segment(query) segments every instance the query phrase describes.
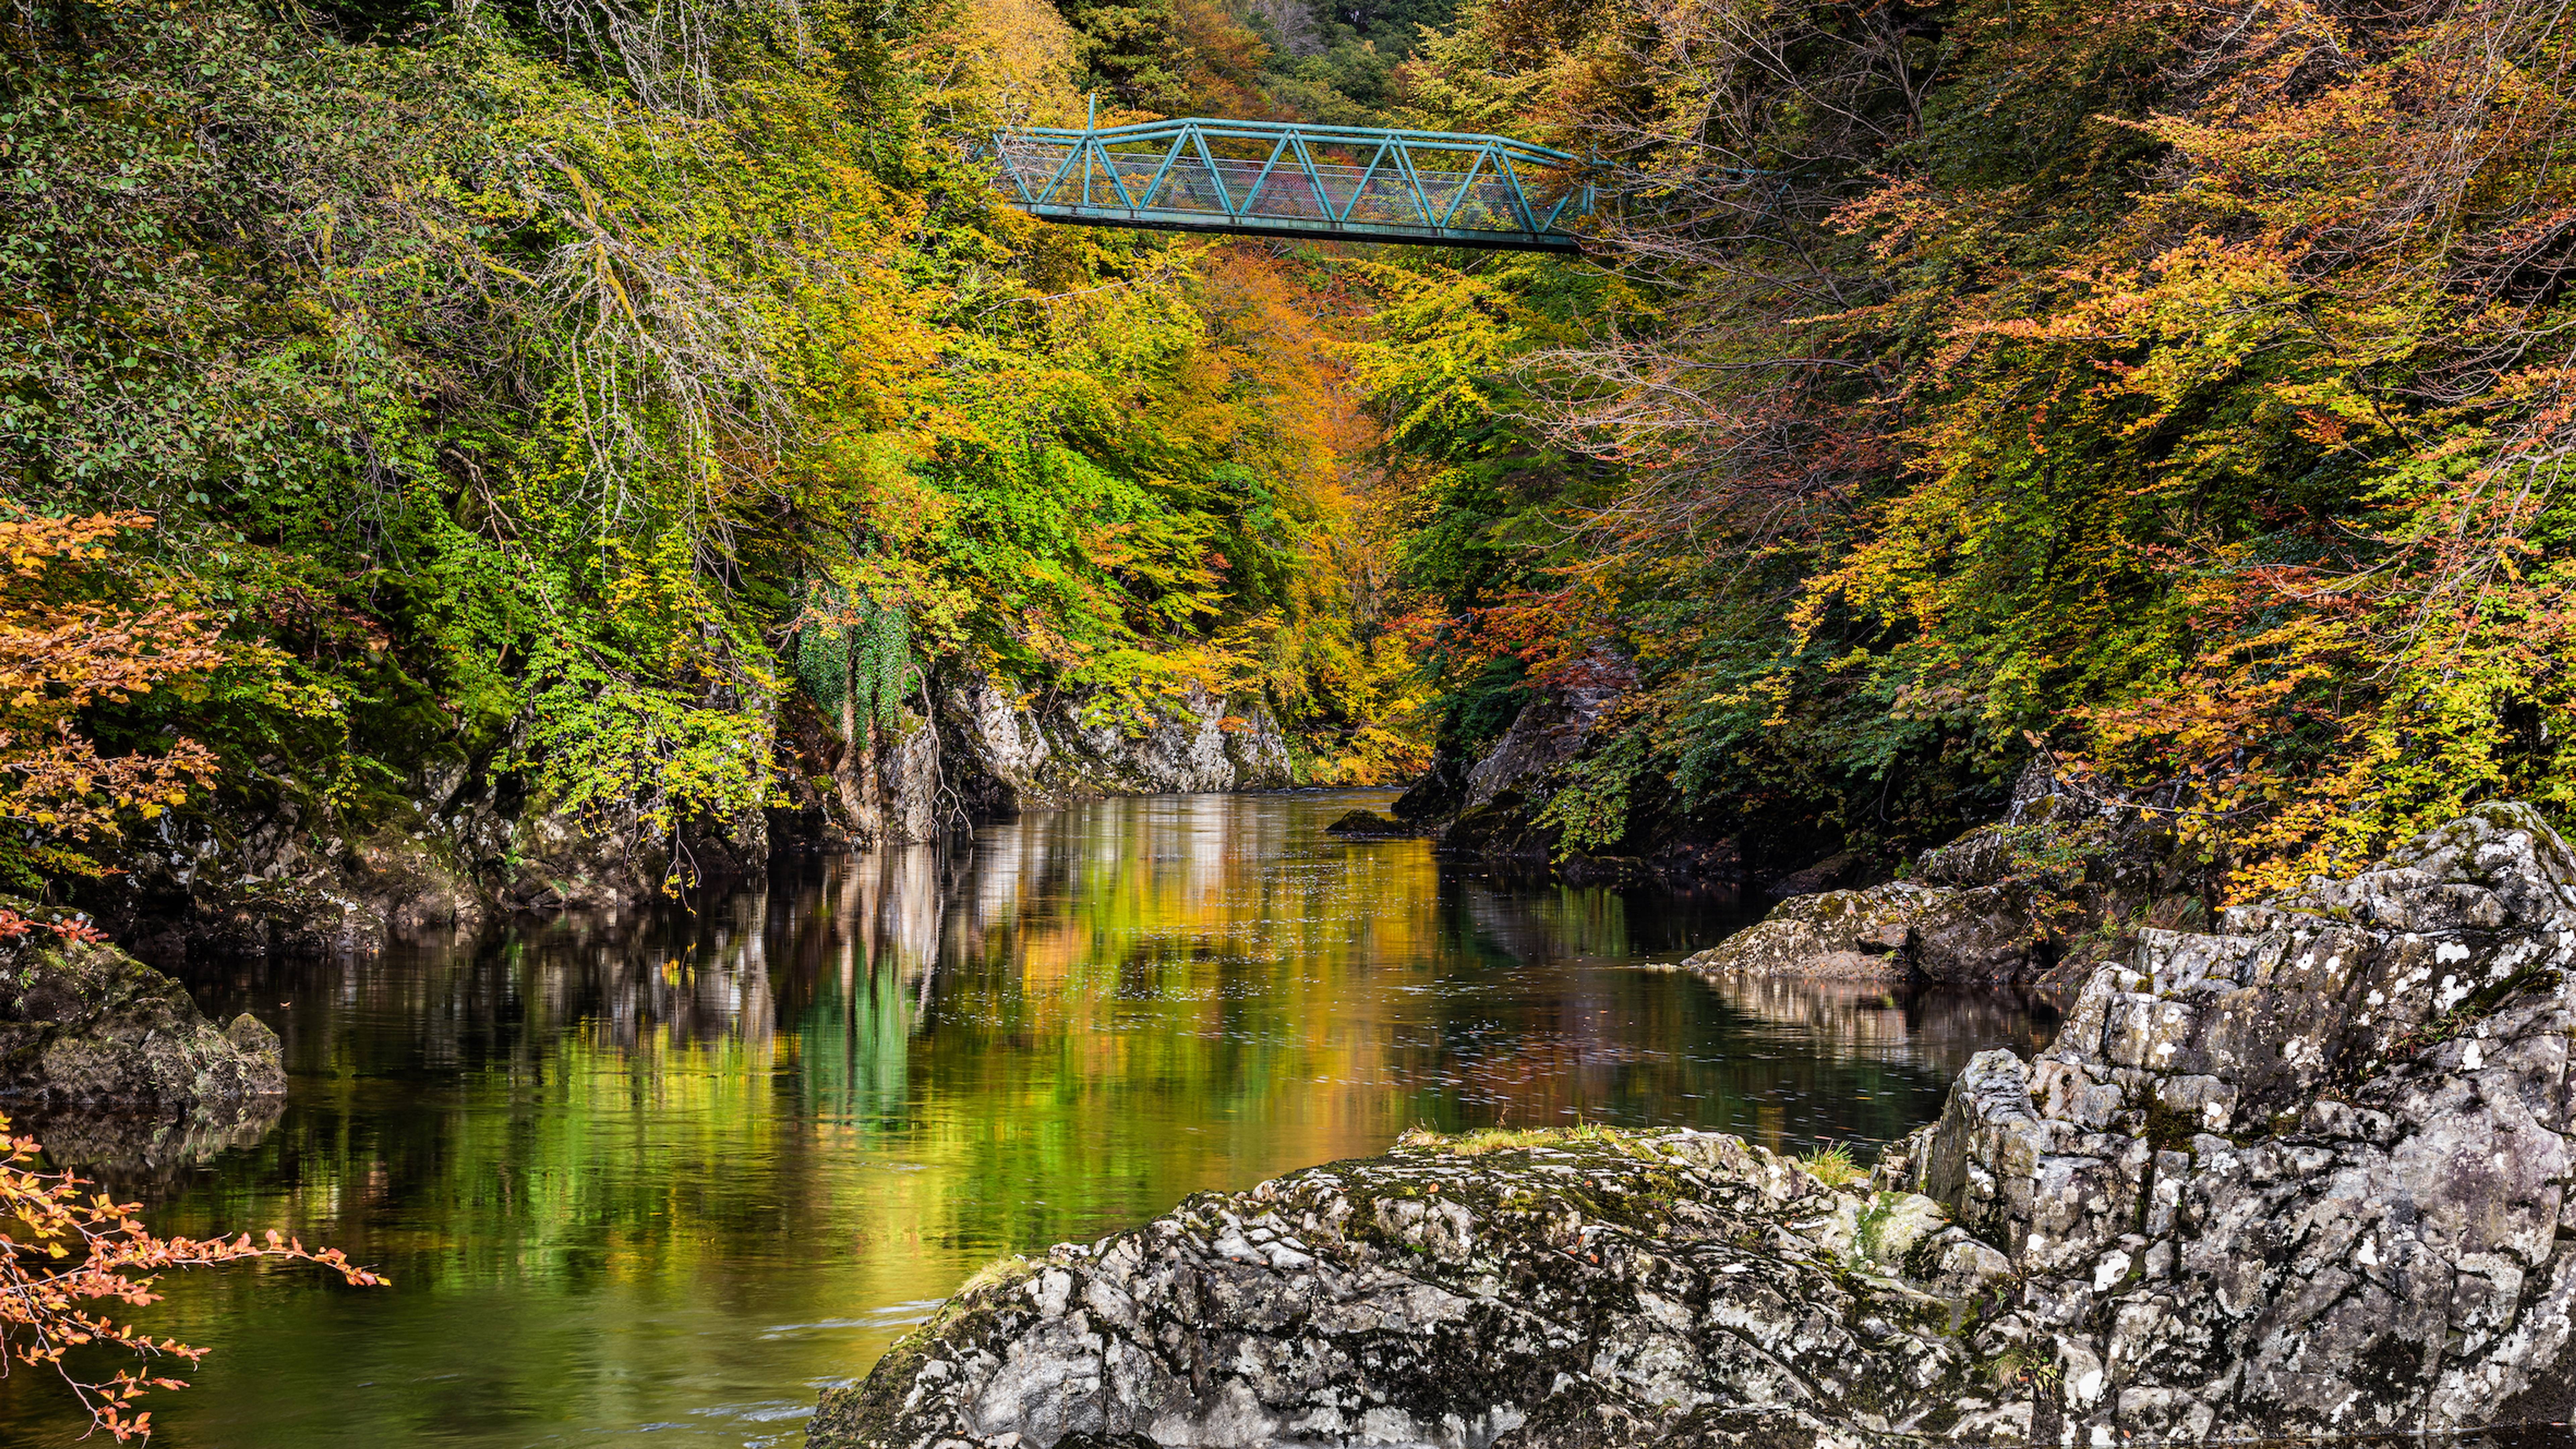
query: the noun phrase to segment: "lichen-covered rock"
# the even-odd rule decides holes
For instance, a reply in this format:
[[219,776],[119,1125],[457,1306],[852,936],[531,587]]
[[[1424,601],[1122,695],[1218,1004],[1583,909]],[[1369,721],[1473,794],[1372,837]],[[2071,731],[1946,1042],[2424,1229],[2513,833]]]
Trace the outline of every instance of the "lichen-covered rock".
[[1590,1132],[1421,1141],[1381,1159],[1307,1170],[1239,1194],[1202,1194],[1150,1226],[991,1271],[887,1355],[862,1385],[828,1394],[808,1436],[812,1446],[1053,1445],[1067,1440],[1219,1446],[1327,1445],[1762,1444],[1850,1429],[1844,1443],[1902,1434],[2018,1435],[2030,1402],[1980,1377],[1977,1313],[2007,1271],[2002,1255],[1946,1223],[1939,1207],[1914,1194],[1834,1190],[1790,1163],[1729,1136]]
[[1022,700],[983,675],[968,675],[948,688],[941,699],[941,731],[953,741],[957,787],[979,811],[1009,811],[1107,795],[1279,788],[1294,783],[1284,737],[1264,707],[1250,702],[1235,704],[1198,689],[1170,701],[1148,720],[1093,718],[1077,700]]
[[2126,960],[2095,969],[2056,1042],[2034,1062],[1988,1051],[1961,1071],[1941,1119],[1888,1149],[1866,1190],[1839,1190],[1736,1139],[1679,1133],[1438,1144],[1292,1175],[1242,1194],[1201,1196],[1147,1227],[1015,1265],[961,1295],[854,1388],[829,1395],[811,1433],[815,1446],[1069,1444],[1564,1446],[1646,1445],[2115,1444],[2415,1433],[2564,1420],[2576,1392],[2576,1163],[2567,1057],[2576,1026],[2576,855],[2526,807],[2494,804],[2409,843],[2363,873],[2227,912],[2219,935],[2146,929]]
[[2566,1060],[2576,1012],[2565,970],[2576,955],[2576,856],[2529,809],[2495,804],[2417,839],[2350,881],[2326,881],[2226,916],[2223,936],[2148,930],[2129,961],[2096,970],[2054,1045],[2032,1065],[1994,1052],[1961,1076],[1944,1117],[1893,1154],[1920,1188],[2009,1255],[2025,1282],[2013,1322],[2054,1342],[2062,1389],[2051,1410],[2080,1442],[2451,1429],[2563,1417],[2576,1366],[2566,1347],[2576,1295],[2576,1209]]
[[1684,967],[1713,976],[1761,975],[1894,981],[1921,979],[1944,982],[2014,980],[2025,974],[2034,939],[2027,913],[2002,887],[1967,891],[1895,882],[1860,890],[1830,891],[1787,899],[1760,922],[1685,960]]
[[0,1106],[13,1097],[48,1105],[148,1110],[165,1114],[283,1093],[285,1082],[276,1034],[245,1013],[224,1029],[206,1019],[181,984],[108,944],[56,939],[39,930],[0,947]]
[[2177,860],[2166,816],[2134,804],[2099,804],[2058,794],[2044,768],[2025,771],[2006,817],[1923,854],[1909,879],[1842,891],[1800,889],[1812,873],[1829,873],[1830,861],[1775,884],[1773,893],[1790,895],[1766,919],[1691,959],[1690,966],[1711,975],[1795,975],[1973,984],[2046,982],[2071,985],[2096,963],[2125,949],[2134,924],[2164,908],[2167,924],[2198,910],[2196,867]]
[[1902,982],[1912,974],[1907,952],[1918,913],[1915,888],[1897,885],[1866,891],[1832,891],[1794,897],[1780,904],[1765,919],[1682,961],[1685,968],[1714,976],[1786,976]]

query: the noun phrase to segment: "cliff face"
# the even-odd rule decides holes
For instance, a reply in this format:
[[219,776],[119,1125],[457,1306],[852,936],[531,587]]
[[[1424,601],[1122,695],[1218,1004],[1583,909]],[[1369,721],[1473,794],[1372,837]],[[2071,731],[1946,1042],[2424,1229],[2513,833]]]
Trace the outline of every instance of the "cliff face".
[[1283,732],[1259,702],[1230,701],[1197,689],[1162,702],[1147,718],[1119,721],[1097,718],[1081,698],[1052,694],[1020,695],[981,673],[968,672],[947,677],[923,695],[929,716],[908,707],[854,753],[836,733],[807,727],[795,745],[802,762],[820,768],[790,793],[803,810],[797,833],[821,845],[923,843],[982,819],[1084,799],[1127,794],[1274,789],[1294,784],[1294,771]]
[[1172,699],[1139,731],[1087,719],[1079,701],[1058,697],[1022,703],[986,677],[969,676],[948,691],[942,702],[941,734],[956,743],[966,763],[964,791],[970,809],[1004,812],[1108,795],[1284,788],[1295,782],[1284,734],[1259,703],[1231,702],[1200,690]]
[[1587,1132],[1412,1143],[1386,1158],[1301,1172],[1243,1193],[1202,1195],[1146,1227],[994,1270],[886,1356],[862,1385],[828,1395],[811,1433],[817,1447],[891,1444],[1720,1445],[2078,1443],[2443,1430],[2564,1418],[2576,1381],[2576,1169],[2566,1055],[2576,1024],[2576,856],[2527,808],[2491,805],[2411,843],[2368,871],[2227,914],[2213,933],[2144,930],[2128,959],[2095,968],[2058,1040],[2034,1062],[1989,1051],[1961,1073],[1942,1119],[1889,1150],[1870,1184],[1830,1182],[1727,1136]]

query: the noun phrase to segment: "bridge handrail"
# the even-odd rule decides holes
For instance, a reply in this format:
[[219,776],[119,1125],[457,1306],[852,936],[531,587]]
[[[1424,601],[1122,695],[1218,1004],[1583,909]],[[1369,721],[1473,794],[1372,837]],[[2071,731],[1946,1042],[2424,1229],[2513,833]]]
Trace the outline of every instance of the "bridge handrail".
[[[1490,134],[1185,117],[1107,127],[1022,127],[994,132],[991,146],[1023,208],[1045,219],[1097,225],[1293,236],[1333,235],[1352,239],[1576,252],[1581,244],[1559,221],[1593,213],[1595,189],[1588,167],[1569,152]],[[1210,149],[1247,141],[1268,154],[1260,159]],[[1342,151],[1369,151],[1365,165],[1331,157]],[[1299,176],[1304,186],[1274,190],[1278,176]],[[1079,178],[1078,201],[1058,192]],[[1245,179],[1232,168],[1258,168],[1239,198]],[[1212,185],[1213,201],[1195,189]],[[1359,215],[1364,199],[1375,209]]]
[[1005,137],[1040,137],[1078,142],[1088,139],[1110,145],[1125,139],[1145,140],[1170,135],[1172,128],[1194,126],[1207,135],[1224,138],[1265,139],[1291,134],[1310,140],[1370,144],[1393,140],[1435,148],[1467,150],[1497,147],[1554,164],[1577,164],[1582,159],[1571,153],[1509,137],[1485,133],[1440,132],[1390,128],[1340,126],[1297,122],[1213,120],[1206,118],[1177,118],[1096,128],[1023,126],[996,133],[996,143]]

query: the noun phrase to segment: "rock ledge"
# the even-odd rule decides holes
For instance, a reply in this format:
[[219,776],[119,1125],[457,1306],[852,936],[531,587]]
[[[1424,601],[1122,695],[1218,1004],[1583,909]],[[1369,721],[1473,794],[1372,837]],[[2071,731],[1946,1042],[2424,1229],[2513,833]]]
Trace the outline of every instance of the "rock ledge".
[[0,1105],[14,1098],[40,1106],[150,1111],[166,1114],[278,1095],[286,1088],[278,1037],[246,1012],[222,1029],[207,1019],[179,982],[109,945],[54,936],[41,930],[0,946]]

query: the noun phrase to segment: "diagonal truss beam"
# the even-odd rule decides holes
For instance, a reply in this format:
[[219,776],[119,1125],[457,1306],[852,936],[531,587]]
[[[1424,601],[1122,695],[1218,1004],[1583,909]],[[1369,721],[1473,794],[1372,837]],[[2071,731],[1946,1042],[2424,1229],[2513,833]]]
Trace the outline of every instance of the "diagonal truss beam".
[[1028,128],[997,133],[992,140],[1003,174],[1022,209],[1048,220],[1077,224],[1574,253],[1580,245],[1568,226],[1593,212],[1597,197],[1583,166],[1571,154],[1499,136],[1189,118],[1105,128]]

